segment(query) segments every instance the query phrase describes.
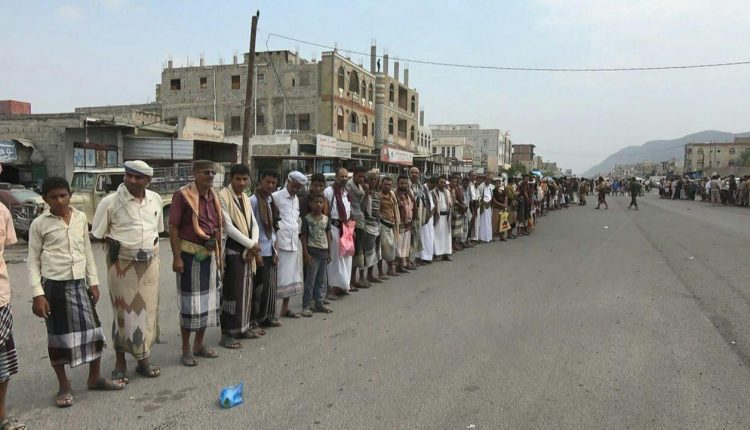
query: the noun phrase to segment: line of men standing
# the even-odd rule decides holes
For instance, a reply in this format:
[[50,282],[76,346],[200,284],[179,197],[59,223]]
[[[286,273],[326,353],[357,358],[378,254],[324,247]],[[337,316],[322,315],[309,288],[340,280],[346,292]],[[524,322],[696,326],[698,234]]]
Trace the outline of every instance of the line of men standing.
[[[297,196],[308,180],[304,174],[292,171],[278,191],[279,174],[269,170],[261,172],[259,185],[251,197],[246,192],[251,170],[243,164],[230,167],[228,185],[217,192],[212,185],[217,171],[212,161],[197,160],[193,165],[194,181],[174,192],[168,215],[172,264],[176,282],[181,339],[181,363],[189,368],[199,365],[198,358],[215,359],[219,354],[204,343],[207,328],[221,326],[221,346],[232,350],[244,347],[240,340],[264,337],[266,328],[282,326],[278,316],[290,318],[311,317],[313,312],[331,313],[330,301],[439,260],[450,261],[454,251],[492,240],[501,220],[492,218],[496,210],[507,211],[510,199],[491,183],[489,175],[477,187],[474,171],[467,178],[438,176],[421,183],[419,169],[411,168],[408,176],[399,176],[394,190],[392,178],[357,166],[350,179],[347,169],[339,169],[334,183],[327,187],[323,174],[312,175],[308,194]],[[74,405],[73,391],[64,366],[91,365],[87,385],[90,390],[122,390],[130,381],[126,357],[135,358],[134,372],[149,378],[160,377],[161,369],[150,361],[151,350],[159,335],[159,235],[165,228],[162,197],[148,189],[154,170],[143,161],[125,162],[125,177],[117,191],[102,200],[93,220],[91,234],[106,243],[107,282],[113,312],[112,335],[116,358],[111,378],[101,377],[99,364],[105,338],[95,307],[99,298],[98,279],[84,214],[70,206],[71,188],[64,178],[48,178],[41,189],[49,209],[31,224],[29,247],[29,274],[33,289],[33,313],[46,320],[49,356],[60,385],[54,404],[64,408]],[[0,329],[0,419],[11,428],[24,428],[4,412],[4,401],[8,380],[17,370],[8,300],[9,284],[3,262],[0,271]],[[0,247],[15,242],[9,215],[0,209],[5,238]],[[290,309],[290,298],[304,293],[302,314]],[[505,187],[523,196],[523,182],[517,187]],[[278,298],[282,307],[275,311]]]

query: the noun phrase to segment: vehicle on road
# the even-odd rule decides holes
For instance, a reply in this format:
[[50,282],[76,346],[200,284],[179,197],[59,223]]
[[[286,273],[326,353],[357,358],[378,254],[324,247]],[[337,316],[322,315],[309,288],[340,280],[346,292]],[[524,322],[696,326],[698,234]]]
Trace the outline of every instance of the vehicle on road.
[[[71,200],[71,205],[86,214],[89,226],[92,222],[97,208],[104,197],[117,190],[118,186],[123,183],[125,171],[119,168],[103,168],[78,170],[74,171],[71,187],[73,192]],[[154,168],[154,173],[149,189],[159,194],[162,198],[165,223],[168,219],[168,213],[172,198],[172,194],[182,186],[193,181],[192,168],[189,164],[174,167]]]
[[11,214],[16,235],[28,241],[28,232],[32,221],[43,212],[45,205],[42,196],[30,189],[25,188],[23,185],[18,185],[6,183],[0,183],[0,200],[9,210]]

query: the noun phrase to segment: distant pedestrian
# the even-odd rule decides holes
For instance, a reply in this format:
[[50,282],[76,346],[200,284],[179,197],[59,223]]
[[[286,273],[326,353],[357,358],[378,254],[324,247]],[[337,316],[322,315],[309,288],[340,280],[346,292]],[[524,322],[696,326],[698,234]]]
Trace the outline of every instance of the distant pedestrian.
[[605,206],[605,209],[608,209],[608,205],[606,201],[606,195],[608,187],[602,176],[600,176],[597,181],[596,186],[596,190],[598,194],[598,200],[597,205],[594,209],[599,209],[602,204]]
[[631,197],[631,201],[628,207],[629,210],[633,207],[638,210],[637,198],[640,194],[641,190],[641,186],[638,182],[634,176],[630,181],[629,188],[630,195]]

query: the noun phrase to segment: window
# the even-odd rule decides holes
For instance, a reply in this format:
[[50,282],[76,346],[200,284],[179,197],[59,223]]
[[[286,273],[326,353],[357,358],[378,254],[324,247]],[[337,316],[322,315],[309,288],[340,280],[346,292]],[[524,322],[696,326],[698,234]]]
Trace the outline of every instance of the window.
[[231,89],[240,89],[241,83],[241,79],[240,75],[232,75],[231,78]]
[[415,127],[412,125],[410,129],[410,141],[413,142],[414,142],[415,138]]
[[411,102],[410,109],[412,113],[416,113],[416,99],[415,95],[412,95],[411,98]]
[[374,137],[375,131],[375,123],[373,123],[375,122],[371,123],[371,133]]
[[343,67],[340,66],[338,70],[337,78],[338,88],[343,90],[345,87],[345,75]]
[[734,159],[730,159],[728,162],[729,167],[730,166],[734,166],[735,162],[735,160]]
[[696,151],[701,154],[705,152],[704,151],[703,148],[700,148]]
[[373,102],[374,98],[374,93],[372,84],[369,84],[368,87],[367,97],[368,101]]
[[310,130],[310,115],[308,114],[299,114],[298,119],[298,129],[301,130]]
[[310,73],[307,71],[303,71],[299,73],[299,80],[300,86],[309,86],[310,84]]
[[398,137],[405,139],[407,138],[407,121],[404,119],[399,119],[398,122]]
[[265,77],[264,78],[264,73],[257,73],[257,80],[258,82],[263,81],[264,81]]
[[355,93],[359,92],[359,81],[358,74],[355,70],[350,72],[349,85],[349,90],[351,93]]
[[342,131],[344,130],[344,112],[342,107],[339,107],[337,111],[337,130]]
[[178,124],[178,118],[176,117],[170,117],[172,118],[167,118],[164,122],[170,125],[175,126]]
[[230,127],[231,131],[240,131],[241,129],[241,120],[240,116],[231,116],[230,121]]
[[405,111],[407,110],[407,90],[403,87],[399,87],[398,102],[398,107]]
[[390,84],[389,91],[389,100],[392,104],[393,103],[395,98],[395,94],[394,85],[392,84]]
[[365,98],[366,97],[367,85],[365,81],[363,79],[361,82],[361,88],[359,92],[359,95],[363,98]]
[[170,82],[170,89],[174,91],[182,90],[181,89],[181,80],[179,79],[171,79]]
[[294,87],[296,86],[296,79],[294,78],[292,78],[291,82],[291,86]]
[[389,118],[388,123],[388,134],[389,136],[393,136],[394,132],[394,123],[393,118]]
[[721,162],[719,161],[717,161],[716,166],[719,167],[721,166]]
[[208,85],[207,84],[207,77],[200,77],[199,80],[199,88],[202,89],[207,89]]
[[730,148],[729,150],[729,154],[734,155],[736,152],[735,148]]
[[257,114],[256,115],[256,121],[258,125],[264,125],[264,115],[260,113],[259,113]]
[[363,116],[362,123],[362,133],[365,138],[368,136],[369,128],[367,116]]
[[455,158],[455,153],[456,147],[452,147],[451,150],[451,157]]
[[692,153],[692,148],[687,148],[687,153],[690,154]]
[[285,120],[285,128],[291,130],[296,129],[296,120],[295,115],[291,114],[287,114]]
[[355,112],[351,112],[349,120],[349,131],[355,134],[358,130],[358,117],[356,113]]

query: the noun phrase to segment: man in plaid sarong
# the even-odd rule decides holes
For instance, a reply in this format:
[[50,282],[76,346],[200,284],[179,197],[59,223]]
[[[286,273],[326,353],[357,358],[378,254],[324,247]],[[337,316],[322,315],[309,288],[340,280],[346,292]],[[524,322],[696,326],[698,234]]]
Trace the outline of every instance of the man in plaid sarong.
[[59,407],[73,406],[73,392],[65,370],[65,365],[72,367],[89,362],[88,389],[93,390],[121,390],[125,385],[119,381],[112,381],[100,375],[100,360],[105,338],[95,308],[99,298],[98,277],[90,242],[86,215],[70,206],[71,191],[68,183],[64,178],[52,177],[45,180],[42,186],[43,198],[50,208],[33,221],[30,227],[28,260],[29,278],[33,291],[33,313],[46,320],[49,358],[58,379],[59,387],[55,403]]
[[[198,160],[193,163],[194,183],[184,186],[173,195],[169,213],[170,235],[170,242],[173,254],[173,270],[176,274],[182,343],[182,365],[189,367],[197,366],[196,356],[210,359],[217,358],[218,353],[204,345],[204,336],[207,327],[215,327],[219,325],[220,317],[220,263],[222,259],[221,247],[223,216],[219,197],[212,187],[216,169],[212,161]],[[190,339],[193,332],[195,333],[194,342],[191,350]]]
[[4,248],[17,242],[11,214],[5,205],[0,205],[0,237],[5,239],[0,241],[0,429],[22,429],[26,427],[13,417],[8,415],[5,408],[5,400],[10,378],[18,371],[18,361],[12,331],[12,325],[13,321],[10,304],[10,283],[4,257]]

